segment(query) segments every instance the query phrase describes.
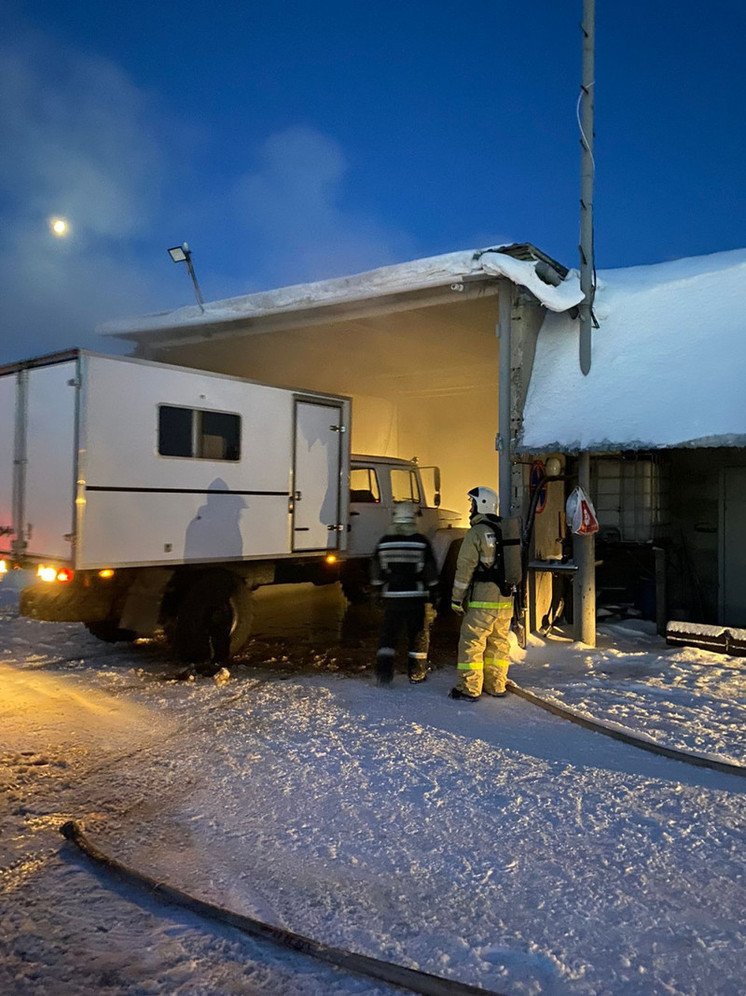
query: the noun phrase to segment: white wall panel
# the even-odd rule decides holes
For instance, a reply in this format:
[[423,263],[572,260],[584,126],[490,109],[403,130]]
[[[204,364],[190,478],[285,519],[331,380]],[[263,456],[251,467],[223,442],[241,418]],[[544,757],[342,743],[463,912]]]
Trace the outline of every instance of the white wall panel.
[[80,539],[78,568],[91,568],[156,563],[181,563],[185,561],[233,560],[278,555],[289,553],[288,498],[280,497],[209,493],[193,494],[170,494],[147,492],[92,492],[87,495],[84,528]]
[[[86,446],[85,479],[88,486],[105,487],[192,488],[204,490],[218,477],[232,490],[289,491],[292,454],[292,396],[289,392],[202,372],[108,357],[86,356],[88,370],[84,425]],[[237,462],[160,456],[157,451],[158,408],[161,404],[240,414],[242,422],[241,460]]]

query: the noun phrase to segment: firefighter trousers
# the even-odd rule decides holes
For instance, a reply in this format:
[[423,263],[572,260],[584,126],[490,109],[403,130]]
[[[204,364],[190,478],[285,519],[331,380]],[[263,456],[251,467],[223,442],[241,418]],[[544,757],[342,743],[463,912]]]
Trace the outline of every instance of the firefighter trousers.
[[385,608],[376,661],[376,674],[380,683],[387,684],[393,679],[394,660],[397,643],[402,629],[406,632],[408,655],[408,672],[410,680],[414,682],[424,680],[427,673],[427,661],[430,632],[430,614],[423,598],[385,598]]
[[483,692],[492,695],[501,695],[505,692],[509,663],[509,631],[513,613],[513,598],[504,598],[495,603],[469,603],[462,621],[458,652],[458,690],[469,697],[478,697]]

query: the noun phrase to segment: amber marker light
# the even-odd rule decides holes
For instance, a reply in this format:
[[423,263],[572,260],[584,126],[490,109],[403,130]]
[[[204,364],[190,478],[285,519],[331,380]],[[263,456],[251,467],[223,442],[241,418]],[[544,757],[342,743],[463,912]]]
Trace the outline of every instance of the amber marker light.
[[333,564],[337,562],[337,558],[336,555],[332,554],[328,554],[325,559],[327,564]]
[[108,569],[103,569],[98,572],[100,578],[107,579],[113,577],[115,573],[114,569],[106,568]]

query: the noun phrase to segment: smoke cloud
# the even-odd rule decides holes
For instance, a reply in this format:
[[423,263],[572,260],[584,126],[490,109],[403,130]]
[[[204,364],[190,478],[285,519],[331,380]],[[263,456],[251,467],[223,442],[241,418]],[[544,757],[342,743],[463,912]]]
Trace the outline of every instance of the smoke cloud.
[[281,284],[288,281],[282,276],[292,267],[293,281],[309,281],[358,272],[407,258],[412,248],[411,239],[404,233],[344,206],[342,202],[345,181],[350,165],[340,145],[314,128],[299,125],[269,136],[259,150],[257,168],[243,176],[236,185],[234,194],[238,219],[266,250],[263,266]]
[[[33,31],[14,33],[13,45],[0,43],[0,221],[4,233],[0,249],[0,364],[74,346],[128,352],[128,345],[99,336],[95,330],[109,320],[192,304],[194,299],[186,268],[169,263],[164,250],[186,239],[192,247],[202,292],[208,300],[369,269],[413,255],[408,237],[343,204],[351,167],[340,144],[312,127],[294,127],[245,143],[250,166],[243,175],[224,178],[217,190],[207,163],[221,140],[204,126],[170,116],[161,98],[141,89],[113,62],[68,48]],[[70,233],[60,238],[51,233],[50,219],[66,218]]]
[[[154,307],[159,299],[157,283],[137,257],[138,246],[147,238],[158,201],[164,162],[154,137],[155,119],[147,100],[116,66],[103,59],[66,51],[40,36],[29,34],[0,49],[0,214],[4,235],[0,249],[0,298],[3,304],[0,331],[0,360],[6,361],[75,345],[102,347],[93,329],[101,320]],[[60,239],[51,233],[49,220],[59,216],[69,220],[70,232]]]

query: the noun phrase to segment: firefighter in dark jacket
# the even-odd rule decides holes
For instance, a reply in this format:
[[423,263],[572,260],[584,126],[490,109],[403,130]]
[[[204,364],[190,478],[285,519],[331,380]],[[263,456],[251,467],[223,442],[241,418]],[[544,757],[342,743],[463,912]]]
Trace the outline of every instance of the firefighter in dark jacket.
[[505,582],[498,511],[498,495],[489,487],[476,487],[467,493],[471,501],[470,520],[471,527],[464,537],[457,563],[451,603],[453,611],[463,615],[458,651],[458,684],[450,692],[451,698],[475,701],[484,693],[502,698],[506,693],[506,682],[509,664],[509,632],[513,611],[513,599],[510,587]]
[[384,606],[384,618],[381,630],[375,668],[378,684],[387,685],[393,680],[395,649],[400,632],[404,630],[407,636],[409,681],[413,683],[424,681],[427,675],[427,660],[429,645],[429,603],[435,601],[438,572],[431,544],[425,536],[417,532],[416,516],[417,508],[412,502],[400,502],[394,509],[391,528],[377,544],[372,561],[371,575],[374,587],[381,594]]

